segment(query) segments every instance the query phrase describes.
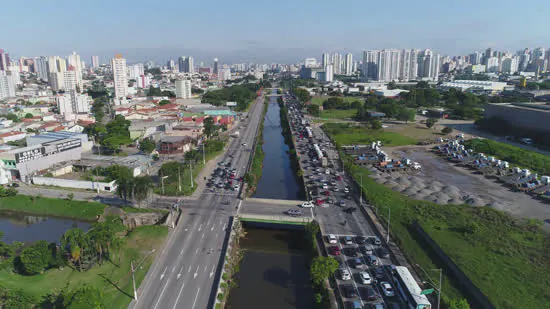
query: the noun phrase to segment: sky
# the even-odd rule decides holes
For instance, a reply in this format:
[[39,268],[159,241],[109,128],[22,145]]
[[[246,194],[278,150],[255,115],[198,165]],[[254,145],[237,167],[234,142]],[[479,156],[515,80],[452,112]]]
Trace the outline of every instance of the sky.
[[208,62],[216,56],[224,63],[247,61],[293,63],[309,56],[319,59],[322,52],[351,52],[358,57],[363,50],[389,48],[430,48],[444,55],[461,55],[488,48],[515,51],[522,48],[550,47],[549,22],[550,2],[539,0],[416,0],[371,1],[365,0],[328,1],[324,0],[205,0],[201,1],[177,0],[158,1],[132,0],[70,0],[27,0],[24,5],[17,1],[6,1],[2,6],[4,27],[0,34],[0,47],[15,56],[64,55],[77,51],[86,62],[90,55],[99,55],[103,63],[115,53],[121,53],[130,61],[177,59],[179,55],[194,56],[196,60]]

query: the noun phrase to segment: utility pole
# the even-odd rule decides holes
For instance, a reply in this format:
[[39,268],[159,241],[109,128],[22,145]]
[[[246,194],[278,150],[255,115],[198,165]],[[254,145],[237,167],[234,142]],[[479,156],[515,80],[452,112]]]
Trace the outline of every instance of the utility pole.
[[161,182],[162,192],[163,196],[165,194],[164,187],[164,180],[165,176],[164,178],[162,171],[161,173]]
[[190,176],[191,188],[195,187],[194,186],[193,179],[193,175],[192,164],[190,161]]
[[390,236],[390,225],[391,213],[391,209],[388,205],[388,219],[387,234],[386,243],[389,244]]
[[178,165],[178,189],[180,193],[181,191],[181,175],[180,168]]
[[132,276],[133,286],[134,300],[138,301],[137,300],[137,292],[135,278],[135,270],[133,266],[133,259],[131,262],[131,266]]
[[360,187],[360,205],[362,205],[362,185],[363,183],[362,178],[363,180],[362,175],[361,173],[360,178],[360,182],[361,180]]
[[203,155],[203,165],[205,165],[205,146],[206,146],[204,141],[202,145]]

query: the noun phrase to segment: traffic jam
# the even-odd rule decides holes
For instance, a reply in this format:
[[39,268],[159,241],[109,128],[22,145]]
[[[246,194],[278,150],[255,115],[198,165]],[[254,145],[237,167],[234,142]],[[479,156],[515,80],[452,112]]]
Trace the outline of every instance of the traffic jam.
[[[348,308],[388,308],[392,309],[402,308],[403,298],[394,292],[394,283],[395,267],[392,263],[389,251],[377,236],[339,235],[332,234],[324,236],[324,240],[327,253],[338,261],[340,265],[338,271],[334,274],[338,288],[339,295]],[[319,129],[315,131],[299,109],[297,102],[291,96],[286,96],[285,100],[289,116],[290,126],[295,135],[295,143],[307,189],[307,201],[300,206],[304,208],[322,207],[323,212],[330,212],[329,216],[338,217],[338,213],[333,212],[337,209],[349,216],[358,209],[343,171],[337,171],[334,162],[328,159],[337,157],[337,152],[326,135]],[[302,215],[300,209],[288,210],[288,215],[293,216]]]

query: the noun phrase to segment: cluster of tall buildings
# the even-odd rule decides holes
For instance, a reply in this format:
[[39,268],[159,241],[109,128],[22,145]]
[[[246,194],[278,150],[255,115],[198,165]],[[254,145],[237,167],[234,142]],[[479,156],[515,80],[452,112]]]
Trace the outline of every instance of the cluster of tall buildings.
[[19,71],[17,67],[14,67],[11,63],[10,59],[9,54],[2,49],[0,49],[0,99],[2,99],[15,96],[17,86],[21,83],[19,75]]
[[364,78],[379,81],[402,81],[415,80],[419,79],[424,80],[437,81],[441,62],[441,56],[429,49],[424,50],[408,49],[399,50],[397,49],[385,49],[381,50],[371,50],[363,52],[362,74]]
[[195,71],[194,65],[194,61],[193,57],[189,56],[190,57],[182,56],[178,58],[178,69],[180,73],[194,73]]
[[322,61],[321,65],[326,72],[328,67],[331,66],[332,73],[337,75],[341,75],[352,76],[355,70],[353,59],[353,55],[350,53],[343,55],[339,53],[331,53],[333,54],[324,53],[322,56]]
[[544,72],[549,70],[550,56],[550,50],[540,47],[533,50],[526,48],[515,53],[495,51],[491,47],[482,52],[475,52],[467,56],[456,57],[450,61],[445,61],[451,66],[444,71],[455,68],[459,69],[465,65],[471,66],[470,73],[500,73],[513,74],[519,72]]

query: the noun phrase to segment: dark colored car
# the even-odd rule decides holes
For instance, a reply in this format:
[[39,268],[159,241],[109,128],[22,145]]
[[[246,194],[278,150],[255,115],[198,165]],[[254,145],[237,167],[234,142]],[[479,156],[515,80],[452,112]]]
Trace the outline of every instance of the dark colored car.
[[355,288],[351,285],[345,285],[343,286],[344,294],[347,298],[352,298],[357,297],[357,294]]
[[355,240],[358,245],[364,245],[366,242],[366,238],[362,236],[357,236]]
[[366,299],[370,301],[373,301],[377,299],[377,295],[374,289],[370,286],[366,286]]
[[378,248],[378,254],[380,257],[387,258],[391,255],[390,254],[389,250],[383,247],[379,247],[381,248]]
[[352,257],[357,257],[359,255],[359,251],[358,248],[353,248],[353,247],[351,248],[347,248],[345,249],[347,254],[345,255]]

